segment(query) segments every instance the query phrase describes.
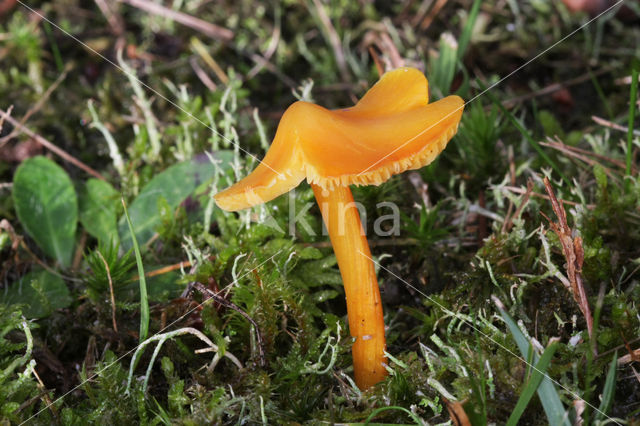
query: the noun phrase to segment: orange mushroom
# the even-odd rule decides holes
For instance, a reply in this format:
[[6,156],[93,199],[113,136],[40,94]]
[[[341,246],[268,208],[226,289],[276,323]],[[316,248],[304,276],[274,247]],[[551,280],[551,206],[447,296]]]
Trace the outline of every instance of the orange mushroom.
[[386,372],[384,324],[379,288],[369,248],[349,186],[370,184],[379,185],[395,174],[427,165],[441,152],[457,130],[464,105],[462,98],[453,95],[428,105],[428,82],[418,69],[402,68],[386,73],[353,108],[331,111],[311,103],[297,102],[288,108],[282,118],[271,146],[263,160],[251,174],[214,197],[221,209],[235,211],[266,202],[294,188],[305,178],[311,185],[330,236],[345,288],[350,332],[355,341],[352,348],[355,382],[363,390],[384,379]]

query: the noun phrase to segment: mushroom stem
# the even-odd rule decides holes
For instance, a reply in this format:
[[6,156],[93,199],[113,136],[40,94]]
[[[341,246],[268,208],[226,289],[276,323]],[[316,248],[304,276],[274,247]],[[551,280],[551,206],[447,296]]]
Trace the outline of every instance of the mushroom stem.
[[387,362],[384,352],[386,348],[382,304],[377,280],[368,244],[352,194],[348,186],[339,186],[331,190],[326,190],[312,183],[312,188],[321,210],[323,219],[330,237],[344,284],[350,333],[354,340],[352,350],[355,381],[358,387],[364,390],[383,380],[388,373],[383,365]]

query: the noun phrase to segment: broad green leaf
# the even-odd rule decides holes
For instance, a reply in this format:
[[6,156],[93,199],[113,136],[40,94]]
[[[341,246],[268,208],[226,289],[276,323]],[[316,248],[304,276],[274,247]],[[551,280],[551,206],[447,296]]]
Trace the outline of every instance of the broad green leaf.
[[7,292],[3,294],[2,301],[7,304],[21,304],[25,305],[23,312],[27,318],[41,318],[49,315],[56,309],[64,308],[70,305],[72,301],[68,288],[61,278],[45,270],[30,272],[8,288]]
[[92,178],[87,181],[83,189],[80,193],[79,202],[80,209],[79,214],[80,221],[86,231],[100,241],[106,244],[115,243],[119,242],[116,211],[119,200],[119,193],[108,182]]
[[27,232],[47,255],[55,259],[64,267],[70,266],[73,252],[78,215],[78,208],[77,197],[71,181],[66,172],[54,162],[42,156],[37,156],[23,162],[16,171],[13,184],[13,196],[18,218]]
[[[216,172],[215,168],[207,159],[201,160],[195,159],[173,165],[153,178],[142,190],[136,199],[128,207],[129,215],[133,224],[133,230],[139,244],[143,245],[151,239],[157,226],[161,223],[161,215],[158,209],[158,201],[160,197],[164,198],[170,208],[175,209],[203,183],[212,179]],[[123,215],[119,220],[118,228],[121,241],[121,247],[125,250],[132,248],[132,240],[127,227],[126,219]],[[233,155],[231,151],[217,151],[213,156],[222,161],[220,167],[224,169],[228,168]]]

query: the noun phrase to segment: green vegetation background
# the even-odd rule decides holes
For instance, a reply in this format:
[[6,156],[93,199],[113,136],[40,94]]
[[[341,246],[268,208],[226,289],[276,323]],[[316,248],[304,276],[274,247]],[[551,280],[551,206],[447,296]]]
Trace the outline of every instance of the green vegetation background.
[[[562,40],[592,18],[585,13],[571,13],[560,1],[425,1],[383,2],[338,0],[118,2],[67,0],[27,3],[0,1],[0,109],[68,154],[58,155],[6,118],[0,132],[0,424],[318,424],[363,422],[440,424],[449,421],[505,424],[638,423],[640,418],[640,315],[640,251],[637,108],[633,61],[640,54],[639,6],[631,0]],[[327,107],[348,107],[379,78],[374,58],[386,69],[403,64],[425,70],[434,100],[454,92],[469,102],[457,135],[434,165],[395,177],[380,187],[353,188],[356,199],[367,207],[370,243],[377,262],[388,334],[389,379],[363,393],[350,380],[351,355],[341,279],[316,206],[305,210],[314,195],[304,182],[295,193],[249,211],[230,214],[216,208],[210,196],[251,171],[265,151],[283,110],[296,99],[311,99]],[[395,202],[401,210],[400,236],[375,237],[371,225],[389,212],[379,202]],[[578,264],[594,326],[589,336],[584,306],[571,288],[577,279],[567,265]],[[569,231],[564,233],[544,188],[545,175],[566,210]],[[219,294],[218,301],[187,290],[194,281]],[[289,234],[291,206],[306,224]],[[567,246],[582,260],[568,257]]]

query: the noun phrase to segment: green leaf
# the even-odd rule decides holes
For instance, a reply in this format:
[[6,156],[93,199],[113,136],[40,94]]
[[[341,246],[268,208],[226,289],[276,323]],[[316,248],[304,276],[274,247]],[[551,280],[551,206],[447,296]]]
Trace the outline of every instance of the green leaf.
[[472,37],[474,28],[479,14],[481,4],[481,0],[474,0],[470,11],[468,15],[467,20],[464,26],[461,34],[459,40],[457,55],[458,55],[458,60],[462,60],[466,52]]
[[79,201],[80,209],[79,219],[85,230],[104,244],[119,243],[116,212],[119,199],[119,193],[108,182],[92,178],[87,181],[83,189],[80,193]]
[[132,242],[135,255],[139,278],[140,300],[140,323],[139,342],[141,343],[147,338],[150,318],[149,311],[149,305],[146,280],[144,268],[136,236],[134,234],[134,228],[129,215],[124,199],[120,199],[124,208],[124,216],[130,232],[130,237]]
[[[171,210],[176,208],[203,183],[212,179],[216,172],[215,167],[207,160],[193,160],[173,165],[153,178],[142,190],[138,196],[131,204],[128,209],[131,220],[134,225],[133,231],[139,243],[143,245],[153,237],[156,228],[161,222],[161,215],[157,208],[159,198],[163,196]],[[121,216],[118,226],[122,249],[127,250],[132,248],[132,240],[127,228],[126,218]],[[224,169],[229,168],[233,153],[229,151],[218,151],[213,155],[223,162],[218,166]]]
[[26,231],[46,254],[55,259],[64,267],[70,266],[74,247],[78,213],[78,206],[76,194],[71,181],[66,172],[54,162],[42,156],[37,156],[23,162],[16,171],[13,184],[13,196],[17,214],[19,219]]
[[23,312],[26,317],[31,318],[41,318],[50,315],[54,310],[67,307],[71,304],[72,300],[68,288],[61,278],[45,270],[33,271],[22,277],[20,281],[11,285],[3,296],[2,301],[7,304],[21,304],[25,305]]

